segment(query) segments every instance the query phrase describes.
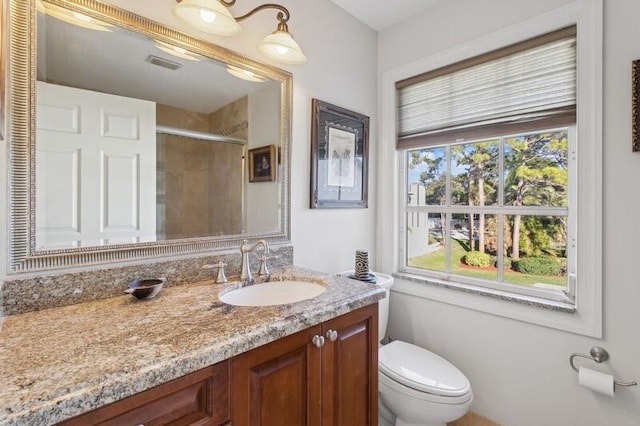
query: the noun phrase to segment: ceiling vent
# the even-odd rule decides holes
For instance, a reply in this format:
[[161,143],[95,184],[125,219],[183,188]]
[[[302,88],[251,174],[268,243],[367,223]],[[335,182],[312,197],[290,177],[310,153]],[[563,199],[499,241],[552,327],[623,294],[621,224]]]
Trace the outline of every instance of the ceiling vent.
[[153,55],[149,55],[145,60],[146,62],[162,67],[172,70],[175,70],[183,66],[182,64],[166,59]]

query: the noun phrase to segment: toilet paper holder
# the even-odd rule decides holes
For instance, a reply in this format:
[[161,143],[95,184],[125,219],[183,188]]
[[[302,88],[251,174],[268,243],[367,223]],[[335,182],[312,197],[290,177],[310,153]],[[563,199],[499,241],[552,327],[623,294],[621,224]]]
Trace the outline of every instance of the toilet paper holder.
[[[574,361],[574,357],[580,357],[592,360],[597,363],[601,363],[609,359],[609,355],[607,351],[601,347],[595,346],[590,349],[590,355],[587,355],[578,353],[574,353],[570,356],[569,361],[571,368],[577,372],[580,370],[575,366]],[[614,385],[628,387],[637,385],[637,381],[625,382],[614,380]]]

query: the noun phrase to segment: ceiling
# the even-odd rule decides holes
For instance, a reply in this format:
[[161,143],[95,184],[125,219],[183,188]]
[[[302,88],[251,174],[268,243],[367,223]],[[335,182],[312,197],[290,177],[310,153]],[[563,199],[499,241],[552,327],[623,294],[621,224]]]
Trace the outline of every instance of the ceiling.
[[[249,82],[229,75],[224,64],[198,55],[198,61],[182,59],[158,49],[150,39],[123,28],[112,28],[111,32],[96,31],[69,24],[57,19],[38,13],[38,80],[79,88],[147,100],[187,110],[208,114],[240,98],[264,87],[264,83]],[[171,70],[151,64],[147,59],[150,55],[179,66],[178,70]]]
[[373,29],[379,31],[403,21],[414,15],[422,12],[444,0],[330,0]]

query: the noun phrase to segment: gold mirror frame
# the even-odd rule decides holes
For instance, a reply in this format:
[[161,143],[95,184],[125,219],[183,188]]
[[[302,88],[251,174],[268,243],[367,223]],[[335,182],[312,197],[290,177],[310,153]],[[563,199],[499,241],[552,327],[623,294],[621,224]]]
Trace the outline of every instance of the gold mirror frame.
[[292,75],[286,71],[257,62],[232,51],[171,29],[127,11],[92,0],[46,0],[50,3],[69,9],[152,38],[172,44],[224,63],[242,67],[281,82],[281,149],[280,228],[277,232],[193,238],[143,243],[54,250],[35,250],[35,93],[36,71],[36,0],[3,0],[3,28],[9,27],[8,49],[3,49],[3,60],[6,64],[7,74],[4,78],[7,90],[6,118],[8,147],[8,243],[7,270],[9,274],[144,259],[205,253],[239,247],[242,240],[263,238],[272,244],[290,243],[290,153],[292,90]]

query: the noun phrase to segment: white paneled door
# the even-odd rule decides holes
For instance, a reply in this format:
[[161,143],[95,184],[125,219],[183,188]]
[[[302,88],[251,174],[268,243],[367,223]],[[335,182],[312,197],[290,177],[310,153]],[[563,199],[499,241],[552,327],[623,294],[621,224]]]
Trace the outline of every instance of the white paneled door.
[[54,249],[128,243],[155,240],[156,226],[156,115],[154,102],[37,82],[36,157],[36,245],[38,249]]

